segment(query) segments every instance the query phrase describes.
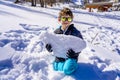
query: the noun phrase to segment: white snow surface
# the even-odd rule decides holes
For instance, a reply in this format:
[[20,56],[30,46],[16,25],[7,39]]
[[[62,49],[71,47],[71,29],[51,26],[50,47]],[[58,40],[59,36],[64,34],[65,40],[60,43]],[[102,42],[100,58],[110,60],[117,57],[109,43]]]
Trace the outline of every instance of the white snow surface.
[[[47,36],[46,41],[51,41],[50,43],[54,45],[54,43],[57,44],[61,44],[57,41],[64,39],[63,37],[54,38],[52,32],[61,25],[59,23],[57,20],[58,14],[61,9],[65,6],[69,7],[68,6],[68,4],[61,4],[58,6],[49,7],[45,8],[42,8],[38,6],[36,7],[32,7],[28,4],[27,3],[23,4],[15,4],[14,5],[13,0],[0,0],[0,80],[120,80],[120,26],[120,13],[119,11],[111,12],[88,12],[87,10],[77,9],[70,9],[72,10],[74,14],[74,18],[73,22],[77,29],[80,30],[86,43],[86,48],[83,49],[80,54],[78,60],[78,68],[74,73],[70,75],[66,75],[63,73],[58,71],[54,71],[52,67],[52,63],[54,59],[55,54],[54,53],[50,53],[45,49],[45,45],[44,44],[40,38],[45,38],[45,36],[45,35],[41,36],[43,32],[47,32],[48,35],[46,35]],[[70,42],[69,44],[64,44],[64,46],[60,46],[56,47],[56,45],[53,50],[59,51],[62,52],[65,47],[69,48],[69,45],[73,45],[76,42]],[[68,38],[66,39],[71,39],[71,41],[76,41],[70,38]],[[74,49],[78,49],[78,47],[74,47]],[[81,46],[79,44],[75,46]],[[50,33],[49,35],[48,33],[49,31]],[[65,43],[65,40],[63,40],[64,42]]]

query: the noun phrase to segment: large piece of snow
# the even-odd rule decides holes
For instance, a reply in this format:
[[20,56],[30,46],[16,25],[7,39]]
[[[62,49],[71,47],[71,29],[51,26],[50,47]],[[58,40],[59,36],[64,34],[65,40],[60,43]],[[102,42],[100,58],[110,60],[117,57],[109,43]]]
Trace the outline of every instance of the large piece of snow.
[[81,52],[86,46],[86,42],[80,38],[74,36],[68,35],[67,36],[62,34],[57,34],[46,32],[44,32],[40,34],[39,39],[39,40],[43,42],[44,46],[47,44],[51,44],[53,52],[53,54],[58,57],[68,58],[66,57],[66,53],[69,49],[73,49],[77,54],[77,52]]
[[46,44],[51,44],[52,45],[53,53],[55,56],[66,58],[66,53],[69,49],[73,49],[76,53],[79,52],[81,52],[86,46],[86,45],[85,41],[79,38],[74,36],[68,35],[67,36],[62,34],[56,34],[45,32],[47,33],[42,33],[42,35],[40,35],[40,40],[41,40]]

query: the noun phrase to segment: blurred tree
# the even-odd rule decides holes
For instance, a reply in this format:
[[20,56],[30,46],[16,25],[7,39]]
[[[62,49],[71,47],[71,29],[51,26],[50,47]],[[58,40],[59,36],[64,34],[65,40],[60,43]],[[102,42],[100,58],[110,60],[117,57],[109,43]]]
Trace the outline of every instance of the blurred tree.
[[31,6],[36,6],[36,0],[31,0]]
[[17,0],[13,3],[21,3],[19,2],[21,1]]

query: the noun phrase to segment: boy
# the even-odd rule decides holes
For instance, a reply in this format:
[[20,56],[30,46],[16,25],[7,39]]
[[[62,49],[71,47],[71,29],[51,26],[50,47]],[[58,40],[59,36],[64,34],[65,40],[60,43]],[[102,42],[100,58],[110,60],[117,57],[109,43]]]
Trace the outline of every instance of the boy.
[[[61,24],[61,26],[57,29],[54,31],[54,33],[59,34],[70,35],[78,37],[82,39],[83,39],[83,38],[80,32],[75,28],[73,24],[70,23],[73,21],[73,15],[72,11],[68,8],[65,8],[63,9],[59,12],[59,15],[58,20]],[[62,71],[66,74],[68,75],[74,72],[77,68],[77,63],[78,57],[80,52],[74,53],[76,52],[71,49],[69,49],[66,54],[67,58],[66,59],[64,58],[59,57],[55,57],[55,61],[53,63],[53,69],[57,71]],[[49,44],[48,45],[47,43],[46,48],[49,52],[52,52],[52,46]]]

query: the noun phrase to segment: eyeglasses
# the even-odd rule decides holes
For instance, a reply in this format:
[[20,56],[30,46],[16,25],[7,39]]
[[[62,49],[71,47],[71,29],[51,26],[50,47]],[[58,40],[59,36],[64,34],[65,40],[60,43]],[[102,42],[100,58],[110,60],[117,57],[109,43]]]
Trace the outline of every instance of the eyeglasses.
[[61,17],[61,21],[67,21],[71,22],[72,20],[72,18],[70,17]]

